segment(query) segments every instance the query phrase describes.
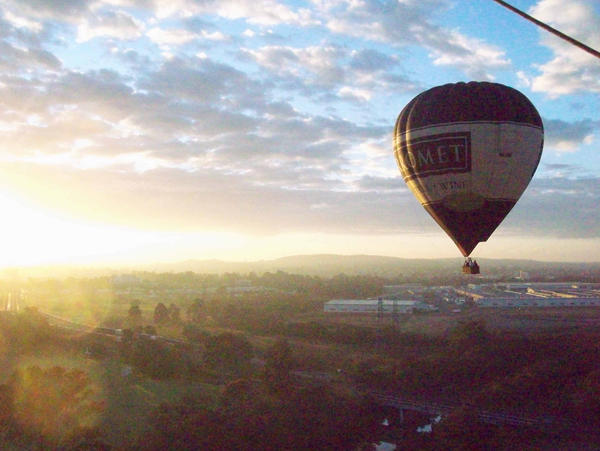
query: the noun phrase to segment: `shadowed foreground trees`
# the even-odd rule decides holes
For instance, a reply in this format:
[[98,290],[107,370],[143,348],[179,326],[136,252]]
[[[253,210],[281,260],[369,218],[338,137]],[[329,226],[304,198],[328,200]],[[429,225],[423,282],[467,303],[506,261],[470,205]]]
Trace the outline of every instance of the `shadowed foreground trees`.
[[205,344],[206,349],[205,354],[205,360],[208,365],[226,372],[231,372],[241,375],[250,371],[250,360],[253,355],[253,351],[252,346],[246,337],[240,334],[235,334],[226,332],[218,335],[211,336],[206,339]]
[[291,371],[294,363],[291,348],[287,340],[283,339],[278,339],[267,351],[265,357],[265,365],[263,369],[264,382],[269,389],[273,391],[281,391],[286,389],[291,383],[290,371]]
[[[96,394],[86,373],[76,369],[68,370],[59,366],[45,369],[35,366],[15,372],[6,384],[0,386],[0,449],[74,449],[80,445],[89,446],[84,449],[107,449],[109,448],[96,438],[97,434],[93,428],[95,421],[103,410],[103,404],[96,399]],[[93,443],[98,446],[90,448]]]
[[266,393],[261,386],[246,380],[240,380],[229,384],[224,391],[220,405],[214,409],[207,409],[204,404],[196,405],[188,400],[178,404],[162,405],[153,417],[150,435],[138,444],[141,450],[177,449],[182,450],[235,450],[339,450],[354,449],[375,441],[375,432],[381,420],[373,413],[377,410],[353,397],[340,395],[321,387],[290,388],[286,393],[276,396]]

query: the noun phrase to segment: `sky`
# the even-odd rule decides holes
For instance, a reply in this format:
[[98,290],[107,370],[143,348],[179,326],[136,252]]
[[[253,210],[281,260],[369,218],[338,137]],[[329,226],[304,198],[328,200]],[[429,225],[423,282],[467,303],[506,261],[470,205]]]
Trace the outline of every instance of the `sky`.
[[[393,157],[392,132],[398,113],[417,94],[436,85],[461,81],[492,81],[512,86],[525,94],[539,110],[545,129],[545,147],[538,170],[520,201],[488,241],[479,244],[472,255],[477,258],[519,258],[553,261],[600,261],[600,60],[544,31],[490,0],[168,0],[0,0],[0,267],[58,263],[134,263],[216,258],[251,261],[298,254],[367,254],[414,258],[460,257],[459,251],[405,187]],[[596,49],[600,49],[600,3],[596,0],[511,0],[513,5]]]

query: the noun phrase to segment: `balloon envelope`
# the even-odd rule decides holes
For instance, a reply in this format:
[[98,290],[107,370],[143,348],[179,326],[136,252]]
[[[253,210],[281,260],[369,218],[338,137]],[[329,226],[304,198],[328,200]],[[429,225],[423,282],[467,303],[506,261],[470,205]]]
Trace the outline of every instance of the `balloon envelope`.
[[394,135],[394,153],[401,173],[408,186],[427,211],[454,241],[464,256],[468,256],[479,242],[486,241],[513,207],[526,188],[538,165],[543,148],[543,124],[538,112],[529,100],[517,90],[497,83],[479,82],[460,83],[435,87],[418,95],[402,111],[397,120]]

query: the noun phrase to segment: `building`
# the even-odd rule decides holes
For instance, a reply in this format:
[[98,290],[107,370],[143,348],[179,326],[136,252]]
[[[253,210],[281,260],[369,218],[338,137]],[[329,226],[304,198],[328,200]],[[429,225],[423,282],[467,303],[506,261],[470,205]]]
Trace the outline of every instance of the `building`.
[[412,313],[415,311],[431,311],[435,309],[434,307],[421,301],[411,300],[391,300],[387,299],[379,300],[375,299],[359,300],[351,300],[341,299],[339,300],[330,300],[324,304],[324,312],[329,313],[352,313],[375,314],[380,312],[384,314],[394,314],[392,313],[407,314]]
[[553,307],[600,307],[600,298],[582,297],[574,297],[570,298],[562,297],[493,297],[491,298],[481,298],[476,301],[478,307],[487,308],[498,308]]

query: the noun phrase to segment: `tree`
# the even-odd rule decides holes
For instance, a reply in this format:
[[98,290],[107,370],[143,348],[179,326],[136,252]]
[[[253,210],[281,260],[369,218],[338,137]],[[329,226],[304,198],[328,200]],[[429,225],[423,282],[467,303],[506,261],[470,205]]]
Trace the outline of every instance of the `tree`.
[[172,303],[169,307],[169,317],[171,321],[171,322],[176,323],[176,324],[181,322],[181,318],[180,314],[181,310],[176,304]]
[[377,409],[360,399],[345,395],[339,394],[325,387],[304,387],[281,398],[279,409],[274,412],[269,428],[269,439],[268,443],[272,443],[273,449],[305,449],[334,450],[356,449],[361,446],[375,441],[375,432],[383,419]]
[[[462,407],[454,410],[437,425],[435,432],[435,437],[437,441],[449,447],[448,449],[456,448],[465,449],[483,449],[486,442],[482,440],[481,434],[482,430],[480,421],[475,411],[466,407]],[[465,431],[469,431],[468,435]]]
[[279,339],[266,351],[266,356],[264,370],[264,376],[265,382],[268,388],[274,391],[286,390],[290,383],[290,372],[293,366],[292,350],[287,340],[283,339]]
[[186,324],[183,329],[182,335],[190,342],[193,343],[199,343],[204,344],[210,338],[210,334],[206,331],[202,329],[198,326],[194,324]]
[[103,405],[94,399],[95,394],[87,373],[77,369],[68,370],[59,366],[46,369],[35,366],[15,372],[8,384],[13,394],[14,416],[15,420],[23,429],[41,436],[51,441],[58,442],[70,436],[100,413],[103,409]]
[[13,394],[11,389],[12,388],[5,384],[1,384],[0,387],[0,425],[7,425],[12,419],[14,404]]
[[187,316],[189,321],[194,322],[200,322],[204,320],[206,315],[205,308],[203,300],[198,298],[194,300],[192,304],[188,306],[187,311]]
[[343,396],[324,388],[307,388],[291,391],[282,396],[270,396],[256,383],[248,379],[241,379],[228,383],[223,392],[220,405],[213,410],[206,408],[206,402],[196,405],[187,401],[162,406],[151,416],[152,426],[150,434],[135,449],[148,450],[176,449],[187,450],[331,450],[364,449],[376,439],[375,433],[383,418],[373,406],[347,395]]
[[151,377],[158,379],[164,379],[177,376],[183,371],[184,363],[182,356],[175,350],[162,343],[153,340],[145,339],[139,339],[134,344],[131,351],[130,363],[143,373]]
[[490,339],[490,334],[486,328],[485,322],[473,320],[459,324],[451,331],[450,338],[450,342],[459,350],[478,348],[486,345]]
[[216,336],[209,337],[206,342],[206,348],[205,359],[209,364],[237,372],[243,372],[248,370],[249,364],[253,354],[252,346],[246,337],[242,335],[225,332]]
[[253,408],[254,403],[258,402],[262,396],[256,384],[252,380],[243,378],[234,380],[228,383],[223,390],[220,401],[222,409],[229,409],[233,411],[238,411],[242,410],[249,411]]
[[162,303],[158,303],[154,311],[154,322],[157,324],[164,324],[168,322],[169,320],[169,311],[166,306]]
[[142,319],[142,312],[138,304],[136,303],[132,303],[128,311],[128,318],[132,327],[138,326],[141,323]]
[[70,435],[62,445],[61,449],[76,451],[110,451],[114,448],[102,440],[102,433],[100,429],[96,427],[89,428],[85,427],[76,430]]

